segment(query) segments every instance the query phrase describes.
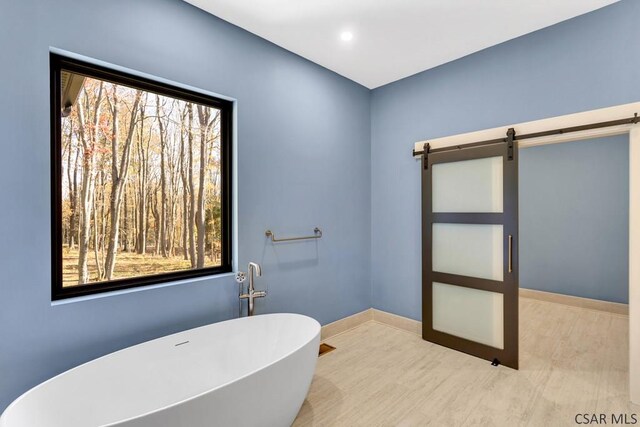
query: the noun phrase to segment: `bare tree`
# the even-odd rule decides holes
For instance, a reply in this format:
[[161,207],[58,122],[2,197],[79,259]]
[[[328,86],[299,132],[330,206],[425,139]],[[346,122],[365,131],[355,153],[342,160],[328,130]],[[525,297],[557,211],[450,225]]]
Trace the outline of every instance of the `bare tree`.
[[157,255],[160,253],[160,229],[159,225],[160,219],[160,214],[158,208],[158,188],[151,192],[151,197],[150,202],[151,212],[153,216],[154,220],[155,238],[154,236],[155,247],[154,254]]
[[82,208],[78,262],[78,283],[83,284],[89,282],[89,275],[87,263],[87,255],[90,241],[91,221],[93,202],[95,187],[95,154],[98,137],[98,124],[100,119],[102,98],[103,94],[103,82],[100,82],[97,94],[93,103],[93,120],[90,126],[85,131],[86,119],[85,109],[89,107],[89,97],[85,88],[84,95],[78,104],[78,111],[79,121],[78,132],[83,148],[82,199]]
[[96,196],[94,191],[93,198],[93,218],[94,228],[93,226],[94,232],[94,256],[98,279],[102,280],[104,277],[104,273],[102,269],[102,263],[101,258],[98,250],[99,246],[98,225],[97,227],[98,221],[97,215]]
[[121,205],[129,170],[131,147],[136,124],[136,116],[138,112],[138,107],[141,97],[142,91],[138,89],[135,93],[133,105],[130,110],[130,118],[128,128],[122,149],[122,155],[119,154],[119,108],[118,87],[114,85],[112,94],[113,100],[111,104],[112,114],[112,132],[111,145],[112,155],[111,170],[112,176],[110,206],[111,216],[109,241],[105,265],[105,278],[110,281],[113,275],[118,245]]
[[189,154],[188,155],[188,184],[190,197],[189,204],[188,220],[189,224],[189,254],[192,268],[196,267],[195,231],[195,189],[194,182],[193,159],[193,131],[192,127],[193,121],[193,104],[189,103],[187,105],[187,118],[188,122],[187,129],[187,137]]
[[[99,168],[100,172],[99,176],[100,178],[99,182],[100,184],[99,188],[100,200],[100,215],[98,215],[96,219],[95,228],[98,228],[98,224],[100,225],[100,229],[99,240],[98,240],[101,265],[104,265],[105,253],[105,237],[107,233],[107,222],[106,220],[109,215],[106,202],[107,186],[106,172],[103,165],[107,162],[103,160],[101,167]],[[104,272],[101,272],[100,279],[104,280]],[[99,271],[102,267],[98,267]]]
[[149,130],[145,143],[144,133],[145,133],[144,123],[146,118],[145,113],[148,96],[148,93],[145,93],[144,102],[141,102],[139,115],[140,117],[139,134],[137,147],[138,149],[138,205],[139,213],[138,217],[137,254],[146,254],[148,223],[147,197],[149,192],[147,186],[149,171],[149,163],[148,159],[149,153],[149,146],[152,134]]
[[200,154],[199,177],[198,195],[196,215],[197,241],[197,258],[196,267],[200,268],[204,267],[205,259],[205,237],[206,233],[205,214],[205,183],[207,163],[207,148],[208,130],[211,112],[209,108],[204,107],[201,105],[197,105],[197,109],[199,122],[200,140]]
[[[73,118],[71,118],[69,122],[68,136],[69,144],[67,166],[67,180],[69,196],[69,205],[70,209],[68,237],[67,239],[69,248],[74,250],[78,239],[78,204],[79,200],[78,187],[78,173],[80,154],[81,150],[74,148],[73,140],[74,126]],[[74,158],[73,167],[71,160],[73,156]],[[75,156],[71,155],[75,152]]]
[[160,252],[163,257],[167,257],[166,244],[166,210],[167,206],[166,202],[167,194],[166,169],[165,171],[166,156],[165,152],[166,148],[166,139],[165,128],[163,120],[163,113],[161,110],[160,97],[156,94],[156,101],[157,119],[159,128],[160,146],[160,174],[161,194],[160,213],[159,236],[159,242]]
[[[183,212],[182,219],[182,240],[183,256],[185,260],[189,260],[189,248],[188,250],[189,232],[189,195],[190,197],[187,169],[185,165],[186,150],[185,145],[185,121],[187,117],[187,107],[182,111],[181,120],[180,145],[180,175],[182,183],[182,208]],[[187,126],[188,131],[190,133],[190,126]]]

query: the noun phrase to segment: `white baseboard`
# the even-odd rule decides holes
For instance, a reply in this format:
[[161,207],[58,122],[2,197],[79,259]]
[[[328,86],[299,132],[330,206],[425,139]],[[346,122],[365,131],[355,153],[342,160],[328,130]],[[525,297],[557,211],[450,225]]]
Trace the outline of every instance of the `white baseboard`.
[[321,339],[322,341],[347,331],[369,321],[373,320],[373,309],[368,309],[347,317],[338,320],[321,327]]
[[403,330],[412,333],[419,335],[422,335],[422,322],[412,319],[376,309],[373,309],[373,320],[377,322]]
[[520,288],[520,297],[566,305],[576,307],[607,312],[616,314],[625,315],[629,315],[629,308],[628,304],[624,304],[591,299],[541,291],[529,289]]
[[[321,338],[323,341],[361,325],[369,321],[373,321],[397,328],[418,335],[422,335],[422,322],[395,314],[372,308],[371,308],[328,324],[322,327],[321,334]],[[570,306],[607,312],[622,315],[628,315],[629,309],[627,304],[616,303],[591,299],[534,290],[521,288],[520,291],[520,297]]]

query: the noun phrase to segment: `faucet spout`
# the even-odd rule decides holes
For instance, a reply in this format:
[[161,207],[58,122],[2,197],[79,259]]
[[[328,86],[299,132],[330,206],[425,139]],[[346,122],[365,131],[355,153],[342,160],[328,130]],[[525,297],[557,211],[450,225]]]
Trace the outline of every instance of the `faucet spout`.
[[261,266],[258,264],[254,262],[249,262],[248,269],[250,274],[252,274],[252,272],[255,272],[256,276],[260,277],[261,275]]

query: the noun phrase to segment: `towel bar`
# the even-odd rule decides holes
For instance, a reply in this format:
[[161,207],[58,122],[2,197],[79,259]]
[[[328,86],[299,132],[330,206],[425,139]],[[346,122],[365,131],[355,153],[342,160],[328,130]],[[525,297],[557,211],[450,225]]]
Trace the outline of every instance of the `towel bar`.
[[314,236],[293,237],[287,238],[276,238],[275,234],[270,230],[265,230],[265,236],[271,238],[272,242],[276,242],[295,241],[299,240],[318,239],[322,237],[322,231],[318,227],[314,227]]

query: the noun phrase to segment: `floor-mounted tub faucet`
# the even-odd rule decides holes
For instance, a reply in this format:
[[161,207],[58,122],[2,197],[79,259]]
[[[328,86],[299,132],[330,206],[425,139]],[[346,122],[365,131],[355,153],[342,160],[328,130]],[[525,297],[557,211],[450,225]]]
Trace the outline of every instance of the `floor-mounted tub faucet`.
[[248,266],[249,284],[247,293],[243,293],[239,295],[239,299],[248,299],[248,316],[252,316],[254,311],[254,300],[257,298],[261,298],[267,295],[266,291],[256,291],[254,287],[254,274],[259,277],[261,276],[261,268],[259,264],[253,262],[249,262]]

